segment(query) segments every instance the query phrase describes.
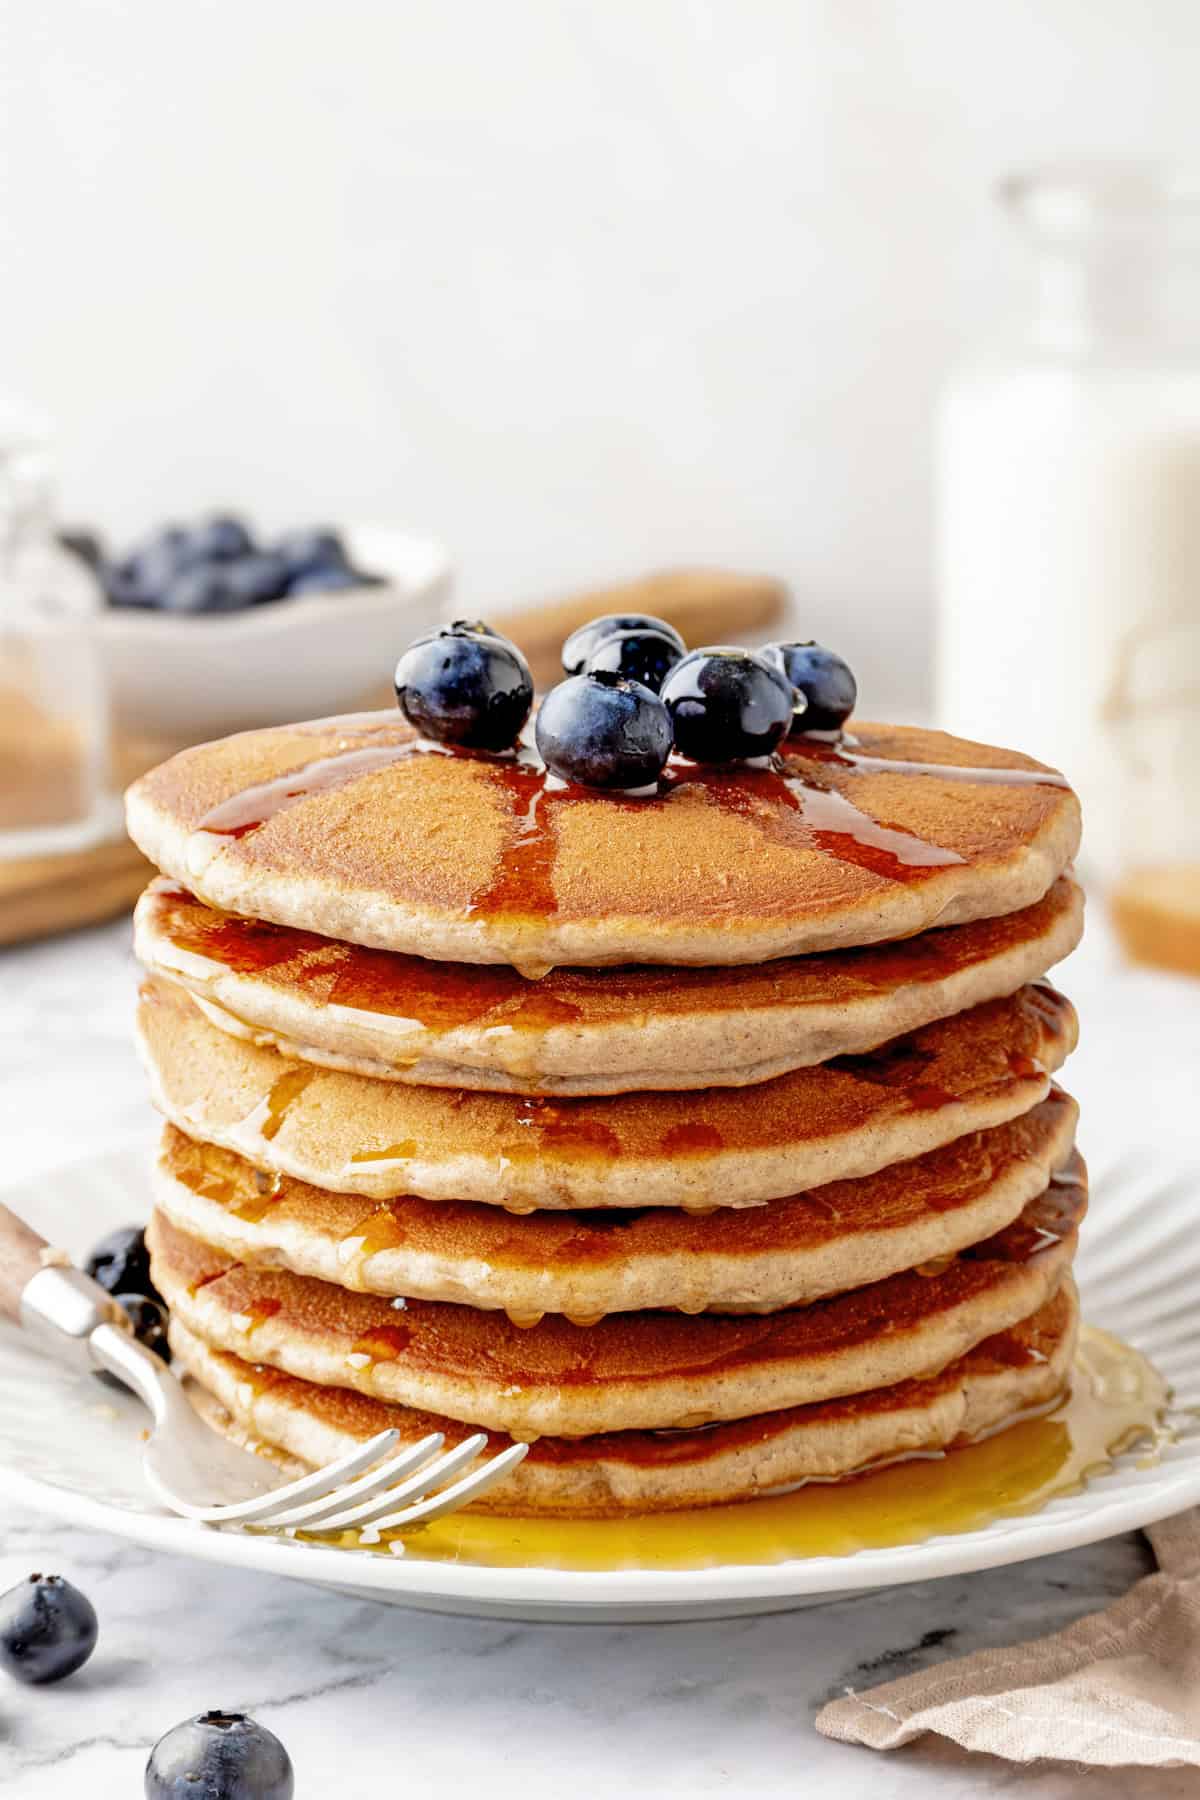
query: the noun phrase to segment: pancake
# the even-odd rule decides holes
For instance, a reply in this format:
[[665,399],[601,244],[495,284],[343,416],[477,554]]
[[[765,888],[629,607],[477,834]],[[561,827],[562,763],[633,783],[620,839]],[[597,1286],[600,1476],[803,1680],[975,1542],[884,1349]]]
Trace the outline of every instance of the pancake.
[[211,1023],[295,1059],[417,1085],[568,1095],[754,1083],[843,1054],[862,1052],[932,1021],[1013,991],[1043,974],[1077,945],[1083,926],[1083,892],[1065,875],[1035,905],[1005,916],[930,932],[893,944],[782,960],[755,968],[555,970],[533,985],[509,967],[435,963],[214,911],[168,881],[153,883],[135,913],[135,950],[146,968],[194,993]]
[[323,1280],[359,1291],[506,1310],[515,1324],[533,1325],[547,1311],[585,1322],[609,1313],[648,1309],[767,1311],[802,1304],[952,1255],[1009,1225],[1070,1158],[1078,1108],[1056,1087],[1047,1100],[1018,1119],[856,1181],[838,1182],[755,1208],[725,1209],[700,1218],[680,1208],[569,1213],[538,1211],[515,1223],[502,1209],[470,1203],[409,1198],[377,1203],[314,1188],[289,1177],[268,1177],[234,1152],[195,1142],[166,1125],[155,1176],[156,1206],[174,1225],[234,1260]]
[[558,1100],[409,1087],[293,1062],[220,1031],[205,1020],[186,991],[152,979],[143,986],[137,1030],[154,1102],[189,1137],[236,1150],[258,1166],[323,1188],[385,1200],[409,1193],[432,1200],[464,1199],[528,1210],[620,1206],[739,1206],[756,1204],[833,1180],[862,1176],[1026,1112],[1047,1097],[1050,1075],[1074,1046],[1077,1026],[1072,1007],[1050,987],[1034,986],[931,1025],[872,1052],[789,1074],[757,1087],[751,1099],[735,1088]]
[[456,962],[510,964],[533,975],[559,964],[740,964],[889,940],[1022,909],[1039,900],[1070,862],[1079,841],[1079,805],[1062,777],[1025,757],[917,728],[863,724],[839,743],[797,738],[769,768],[708,769],[673,760],[654,798],[637,800],[551,784],[532,751],[489,757],[420,743],[398,715],[378,712],[251,732],[181,752],[134,784],[126,798],[129,833],[151,861],[213,907],[371,947]]
[[282,1271],[239,1265],[155,1213],[147,1233],[154,1279],[175,1317],[212,1347],[231,1351],[323,1385],[350,1387],[377,1398],[430,1410],[522,1437],[691,1426],[814,1402],[935,1373],[979,1342],[1030,1315],[1052,1296],[1069,1270],[1087,1195],[1082,1167],[1029,1203],[1014,1224],[962,1254],[811,1305],[759,1316],[687,1315],[673,1311],[614,1314],[586,1327],[551,1313],[530,1329],[520,1329],[503,1314],[421,1300],[389,1301]]
[[[695,1430],[663,1433],[633,1431],[574,1439],[542,1437],[515,1470],[469,1510],[502,1514],[605,1517],[661,1511],[761,1497],[809,1482],[845,1478],[898,1457],[936,1453],[990,1434],[1032,1411],[1052,1405],[1068,1385],[1079,1314],[1074,1285],[1068,1277],[1053,1298],[1033,1316],[975,1347],[934,1376],[846,1398]],[[470,1428],[440,1416],[384,1403],[346,1389],[319,1386],[208,1347],[175,1318],[169,1332],[177,1364],[191,1376],[187,1391],[210,1422],[240,1443],[270,1447],[294,1473],[330,1462],[382,1429],[395,1428],[406,1443],[441,1430],[450,1446],[462,1441]],[[493,1434],[485,1454],[496,1454],[512,1440]]]

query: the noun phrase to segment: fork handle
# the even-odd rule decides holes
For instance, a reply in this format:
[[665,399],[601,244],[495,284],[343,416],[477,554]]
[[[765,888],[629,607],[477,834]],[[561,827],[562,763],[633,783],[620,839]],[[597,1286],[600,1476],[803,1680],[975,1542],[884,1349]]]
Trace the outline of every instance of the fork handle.
[[20,1299],[25,1286],[46,1264],[49,1246],[43,1237],[0,1202],[0,1316],[20,1323]]

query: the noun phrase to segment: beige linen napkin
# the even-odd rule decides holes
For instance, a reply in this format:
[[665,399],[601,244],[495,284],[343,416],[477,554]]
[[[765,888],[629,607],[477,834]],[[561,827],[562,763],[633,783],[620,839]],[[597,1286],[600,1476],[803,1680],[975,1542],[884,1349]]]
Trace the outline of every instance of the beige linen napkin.
[[1200,1765],[1200,1512],[1198,1508],[1152,1527],[1147,1533],[1160,1566],[1104,1612],[1082,1619],[1061,1632],[1014,1648],[987,1650],[826,1704],[816,1724],[827,1737],[880,1749],[892,1749],[932,1731],[968,1749],[1021,1762],[1047,1758],[1108,1767]]

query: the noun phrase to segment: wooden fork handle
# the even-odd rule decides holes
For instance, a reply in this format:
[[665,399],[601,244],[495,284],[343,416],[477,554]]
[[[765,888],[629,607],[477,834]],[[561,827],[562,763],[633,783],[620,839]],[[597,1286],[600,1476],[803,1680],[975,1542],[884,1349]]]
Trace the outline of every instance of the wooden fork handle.
[[45,1265],[49,1246],[43,1238],[6,1206],[0,1203],[0,1316],[19,1323],[21,1294],[29,1280]]

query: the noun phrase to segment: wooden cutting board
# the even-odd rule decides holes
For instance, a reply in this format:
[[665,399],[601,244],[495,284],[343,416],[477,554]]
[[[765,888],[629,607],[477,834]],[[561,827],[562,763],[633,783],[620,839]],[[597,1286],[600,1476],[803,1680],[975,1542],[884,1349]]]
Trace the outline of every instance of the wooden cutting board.
[[7,945],[98,922],[128,910],[154,871],[128,839],[71,853],[0,862],[0,945]]

